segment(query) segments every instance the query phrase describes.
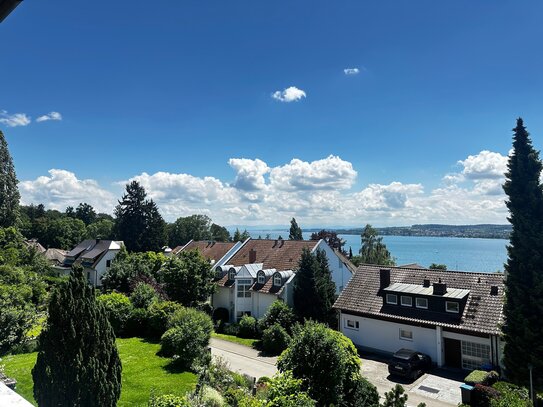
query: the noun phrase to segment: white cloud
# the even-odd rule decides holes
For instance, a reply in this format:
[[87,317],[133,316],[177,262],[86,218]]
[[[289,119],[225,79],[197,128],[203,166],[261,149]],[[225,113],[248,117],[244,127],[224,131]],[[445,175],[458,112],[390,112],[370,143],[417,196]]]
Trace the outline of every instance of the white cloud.
[[62,211],[68,206],[76,206],[83,201],[90,204],[100,212],[112,213],[116,201],[114,195],[109,191],[99,186],[97,181],[90,179],[79,180],[74,173],[69,171],[58,169],[51,169],[48,176],[41,176],[33,180],[20,182],[19,187],[23,204],[35,204],[42,203],[48,208],[57,209]]
[[491,152],[487,150],[484,150],[476,155],[470,155],[464,160],[457,161],[464,167],[462,174],[467,178],[474,179],[503,178],[505,173],[507,170],[507,165],[508,157],[496,152]]
[[410,197],[423,194],[423,188],[421,184],[403,184],[399,182],[393,182],[388,185],[375,184],[371,184],[366,188],[355,195],[355,199],[359,202],[360,208],[371,210],[397,210],[402,209],[408,206]]
[[49,113],[41,116],[36,119],[36,122],[40,122],[47,121],[51,120],[58,121],[62,120],[62,115],[58,112],[53,111]]
[[236,172],[236,177],[233,186],[244,191],[257,191],[266,188],[264,175],[270,171],[270,169],[266,163],[260,159],[232,158],[227,162]]
[[291,102],[298,101],[306,97],[306,92],[294,86],[292,86],[287,88],[282,91],[276,91],[272,94],[272,98],[278,100],[282,102]]
[[271,184],[274,189],[285,190],[315,190],[348,189],[353,185],[356,179],[357,173],[352,167],[352,163],[343,160],[337,156],[330,155],[327,158],[310,162],[303,161],[299,159],[292,159],[290,163],[282,166],[276,167],[271,170],[270,177]]
[[344,68],[343,71],[345,75],[357,75],[359,73],[359,69],[357,68]]
[[9,127],[26,126],[31,123],[31,118],[24,113],[7,114],[9,113],[3,109],[0,113],[0,123],[4,124]]

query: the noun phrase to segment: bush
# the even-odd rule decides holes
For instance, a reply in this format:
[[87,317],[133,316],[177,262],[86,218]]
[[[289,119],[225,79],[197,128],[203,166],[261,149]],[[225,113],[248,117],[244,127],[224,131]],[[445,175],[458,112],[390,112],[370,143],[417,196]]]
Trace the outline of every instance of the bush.
[[153,302],[149,308],[149,335],[156,338],[160,338],[168,328],[169,321],[173,314],[183,308],[180,304],[170,301]]
[[114,292],[113,293],[100,295],[97,299],[98,302],[103,304],[106,310],[108,319],[116,335],[119,336],[125,333],[126,325],[129,319],[133,309],[133,306],[130,300],[126,295]]
[[499,374],[495,371],[492,371],[488,372],[483,381],[482,384],[486,386],[491,386],[496,383],[499,379]]
[[349,406],[356,407],[370,407],[379,406],[379,393],[376,387],[363,377],[359,377],[356,381],[353,382],[353,386],[349,389],[348,388],[345,397],[345,404]]
[[125,335],[129,336],[146,337],[148,332],[149,322],[149,310],[142,308],[133,308],[126,324],[125,331]]
[[275,324],[279,324],[281,326],[290,334],[292,333],[292,328],[296,321],[295,315],[290,307],[282,301],[278,300],[271,304],[263,318],[259,322],[259,327],[261,331],[263,331],[268,328]]
[[465,383],[473,386],[476,384],[482,384],[485,380],[488,374],[488,372],[480,370],[474,370],[467,375],[464,380]]
[[158,296],[155,290],[151,285],[141,282],[136,285],[134,289],[130,295],[130,300],[135,308],[147,308],[154,302],[158,300]]
[[243,338],[257,338],[258,335],[257,322],[255,318],[247,315],[244,315],[241,319],[239,325],[239,336]]
[[476,384],[472,392],[471,397],[471,405],[474,407],[490,407],[492,400],[497,400],[500,394],[497,390],[489,386],[485,386],[481,384]]
[[302,380],[294,378],[291,371],[287,371],[277,375],[270,380],[268,390],[268,400],[267,407],[286,407],[290,406],[303,407],[312,407],[316,404],[314,400],[310,398],[308,394],[302,390]]
[[505,406],[522,406],[527,405],[530,399],[528,389],[523,387],[518,386],[507,382],[499,381],[491,386],[498,391],[500,395],[499,400],[492,402],[492,407]]
[[169,394],[165,395],[152,395],[148,403],[148,407],[191,407],[185,397],[178,396]]
[[237,336],[239,335],[240,327],[239,329],[239,324],[233,323],[231,324],[226,324],[223,329],[224,334],[228,335]]
[[262,337],[262,342],[263,350],[268,353],[272,355],[278,355],[287,348],[290,341],[290,336],[287,332],[283,327],[276,323],[264,330]]
[[229,311],[225,308],[220,307],[222,308],[218,308],[214,309],[212,316],[214,322],[220,321],[224,323],[228,323],[229,321]]
[[224,399],[227,405],[233,407],[237,407],[240,405],[240,401],[243,400],[248,397],[248,393],[245,391],[241,389],[237,388],[228,388],[224,393]]
[[209,343],[213,325],[210,317],[203,312],[188,308],[184,308],[174,313],[171,317],[169,323],[170,328],[164,334],[161,339],[162,349],[162,353],[167,356],[177,356],[176,361],[183,366],[188,367],[197,359],[203,356]]
[[223,393],[234,385],[234,380],[232,376],[232,373],[229,369],[228,362],[221,357],[213,358],[209,366],[208,372],[209,384]]

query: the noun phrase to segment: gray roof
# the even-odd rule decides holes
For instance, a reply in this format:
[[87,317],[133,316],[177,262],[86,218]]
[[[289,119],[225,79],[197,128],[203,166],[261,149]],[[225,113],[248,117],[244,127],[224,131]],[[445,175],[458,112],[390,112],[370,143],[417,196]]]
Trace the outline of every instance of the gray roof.
[[[384,291],[413,294],[427,296],[433,296],[433,287],[425,287],[419,284],[397,283],[393,283],[388,287],[384,289]],[[461,299],[469,294],[470,290],[466,289],[448,288],[446,293],[442,295],[437,296],[454,299]]]

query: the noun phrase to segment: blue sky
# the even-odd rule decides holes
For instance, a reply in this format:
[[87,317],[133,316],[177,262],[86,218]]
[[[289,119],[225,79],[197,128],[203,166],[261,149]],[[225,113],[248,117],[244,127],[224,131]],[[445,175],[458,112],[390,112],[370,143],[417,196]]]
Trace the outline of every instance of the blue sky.
[[[310,226],[376,224],[505,222],[504,196],[498,191],[516,117],[523,116],[538,149],[542,132],[543,56],[539,39],[543,38],[542,2],[478,1],[401,1],[377,2],[271,1],[188,1],[178,2],[108,1],[80,2],[57,0],[53,2],[23,2],[0,26],[2,42],[0,129],[5,133],[15,162],[24,203],[41,202],[58,209],[84,200],[110,212],[127,179],[140,179],[169,220],[192,213],[206,213],[223,224],[286,224],[292,215]],[[54,120],[35,120],[54,111]],[[286,100],[281,91],[293,87]],[[348,68],[359,70],[354,74],[345,74]]]

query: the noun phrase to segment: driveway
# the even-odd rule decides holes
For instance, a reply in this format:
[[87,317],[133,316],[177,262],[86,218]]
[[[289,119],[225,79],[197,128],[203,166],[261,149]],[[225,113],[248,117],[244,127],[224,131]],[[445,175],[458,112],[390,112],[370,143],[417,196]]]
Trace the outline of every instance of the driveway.
[[[401,381],[389,376],[386,361],[369,355],[362,355],[362,375],[376,386],[381,395],[393,388],[398,383],[402,385],[408,395],[408,406],[416,406],[420,403],[426,403],[427,407],[445,407],[456,406],[461,402],[459,386],[463,383],[446,371],[437,369],[429,374],[425,374],[414,382]],[[259,355],[259,351],[242,345],[218,339],[212,338],[210,344],[212,355],[216,357],[221,357],[229,363],[231,370],[258,378],[262,376],[272,377],[277,371],[276,365],[277,357],[264,357]]]

